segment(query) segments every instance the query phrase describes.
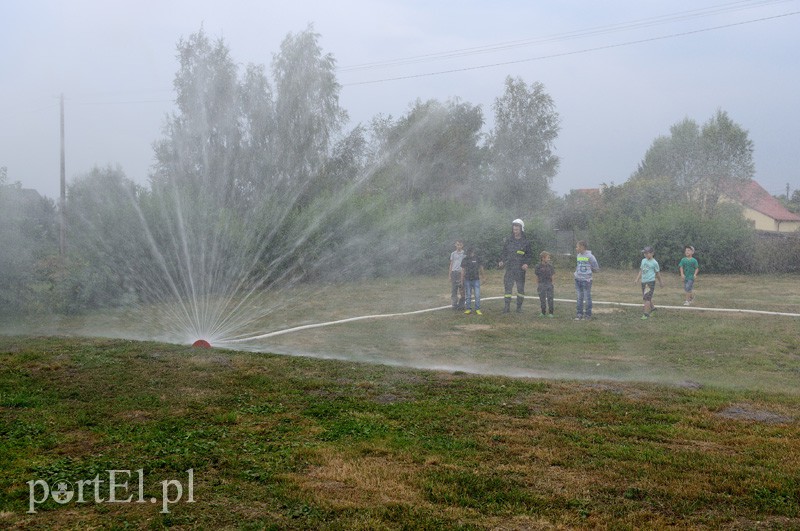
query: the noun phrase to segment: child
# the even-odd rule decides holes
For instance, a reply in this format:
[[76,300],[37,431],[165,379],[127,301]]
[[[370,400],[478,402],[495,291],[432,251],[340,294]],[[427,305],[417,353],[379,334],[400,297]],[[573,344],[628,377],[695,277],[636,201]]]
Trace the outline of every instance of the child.
[[695,250],[693,246],[687,245],[684,250],[685,256],[680,260],[679,265],[680,272],[684,283],[685,300],[683,304],[686,306],[690,305],[693,301],[694,296],[693,289],[693,285],[697,277],[699,270],[699,266],[698,262],[693,256]]
[[450,258],[449,275],[451,283],[451,302],[454,310],[464,309],[464,298],[461,269],[461,263],[465,255],[463,248],[463,240],[455,240],[455,250],[451,253]]
[[660,268],[658,263],[654,258],[654,249],[650,246],[646,246],[642,251],[645,257],[642,259],[639,272],[636,278],[637,284],[641,279],[641,283],[643,298],[643,314],[641,319],[646,320],[655,309],[654,304],[652,300],[655,288],[655,282],[658,278],[659,286],[663,287],[662,280],[660,274]]
[[480,308],[480,286],[484,271],[482,263],[474,247],[470,247],[466,254],[466,258],[462,261],[462,283],[465,287],[465,301],[466,309],[464,313],[468,314],[472,313],[472,297],[474,292],[474,310],[477,315],[482,315]]
[[540,263],[536,265],[534,270],[537,277],[538,287],[537,287],[540,300],[541,310],[540,318],[547,316],[553,319],[554,293],[553,279],[555,272],[554,267],[551,263],[551,254],[545,250],[540,253]]
[[[576,316],[573,320],[591,319],[592,311],[592,301],[591,296],[592,276],[593,272],[598,271],[599,267],[597,260],[588,249],[587,241],[581,240],[576,243],[576,255],[577,263],[574,275],[575,281],[577,305]],[[584,310],[584,300],[586,305]]]

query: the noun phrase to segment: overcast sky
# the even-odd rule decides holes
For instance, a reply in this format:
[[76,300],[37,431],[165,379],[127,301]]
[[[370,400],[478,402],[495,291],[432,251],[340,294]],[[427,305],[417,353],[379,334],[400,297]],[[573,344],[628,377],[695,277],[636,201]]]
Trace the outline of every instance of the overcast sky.
[[128,177],[144,185],[153,158],[152,143],[159,138],[166,114],[173,110],[176,43],[203,27],[209,36],[223,38],[236,62],[269,65],[285,35],[302,31],[312,22],[323,48],[338,60],[341,103],[351,117],[350,127],[380,114],[402,116],[414,100],[457,98],[482,107],[487,121],[492,119],[492,103],[501,93],[507,75],[545,84],[561,118],[561,131],[555,146],[562,165],[552,185],[556,193],[628,180],[656,136],[668,134],[670,126],[689,116],[702,125],[720,108],[748,132],[755,148],[756,179],[773,195],[800,188],[800,0],[542,1],[297,0],[290,2],[230,0],[0,0],[0,165],[8,168],[8,180],[56,199],[59,194],[59,94],[64,93],[66,112],[66,171],[68,181],[98,166],[120,165]]

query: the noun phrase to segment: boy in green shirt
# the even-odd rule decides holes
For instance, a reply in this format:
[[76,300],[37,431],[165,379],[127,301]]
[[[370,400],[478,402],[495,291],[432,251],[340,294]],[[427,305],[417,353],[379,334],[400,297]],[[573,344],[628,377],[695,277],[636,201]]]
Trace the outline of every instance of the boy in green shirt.
[[679,265],[680,272],[684,283],[685,300],[683,304],[686,306],[690,305],[693,301],[694,296],[693,287],[694,281],[696,280],[699,270],[699,265],[697,260],[693,257],[694,251],[694,247],[687,245],[684,250],[685,256],[680,260]]

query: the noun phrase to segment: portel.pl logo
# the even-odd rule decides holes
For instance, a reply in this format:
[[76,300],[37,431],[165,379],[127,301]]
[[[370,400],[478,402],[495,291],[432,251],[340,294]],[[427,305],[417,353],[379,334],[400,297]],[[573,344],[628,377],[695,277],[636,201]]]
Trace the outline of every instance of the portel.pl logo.
[[[50,498],[58,504],[77,503],[86,503],[90,501],[97,503],[150,503],[155,504],[159,501],[156,497],[144,498],[144,469],[133,470],[137,477],[138,489],[131,493],[133,476],[130,470],[107,470],[108,476],[107,481],[98,474],[93,479],[79,480],[73,483],[64,479],[58,479],[50,483],[40,479],[28,481],[29,491],[29,509],[26,513],[37,513],[36,506],[46,502]],[[169,506],[183,500],[184,486],[178,479],[168,479],[161,482],[161,513],[169,513]],[[194,503],[193,469],[187,469],[187,497],[185,502]]]

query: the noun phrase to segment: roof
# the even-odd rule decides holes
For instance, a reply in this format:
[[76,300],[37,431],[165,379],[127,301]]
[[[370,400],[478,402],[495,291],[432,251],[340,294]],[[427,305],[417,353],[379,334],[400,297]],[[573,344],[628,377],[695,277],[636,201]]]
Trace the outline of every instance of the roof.
[[599,188],[580,188],[578,189],[573,189],[572,192],[585,195],[594,197],[598,197],[602,195],[602,190]]
[[782,205],[779,200],[772,196],[754,180],[750,180],[737,186],[733,186],[727,190],[727,194],[733,199],[745,206],[761,213],[777,221],[800,221],[800,216],[791,212]]

